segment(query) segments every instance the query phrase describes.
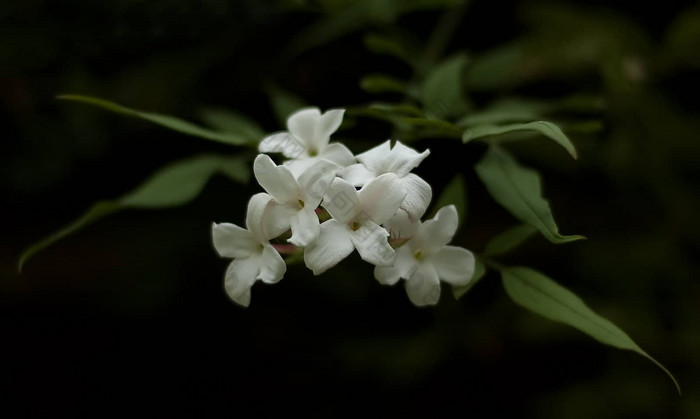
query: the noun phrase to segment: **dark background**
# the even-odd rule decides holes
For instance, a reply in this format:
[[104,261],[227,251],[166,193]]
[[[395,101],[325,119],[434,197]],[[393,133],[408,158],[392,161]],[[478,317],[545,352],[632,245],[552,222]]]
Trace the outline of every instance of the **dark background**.
[[[376,0],[340,36],[312,37],[314,24],[345,14],[344,2],[168,1],[25,1],[0,4],[0,187],[2,192],[0,246],[0,325],[2,332],[2,409],[15,416],[222,416],[245,412],[265,413],[299,411],[339,416],[360,414],[611,418],[668,417],[690,418],[700,416],[698,242],[698,119],[700,11],[692,2],[668,1],[661,4],[621,2],[473,2],[445,52],[466,50],[476,58],[514,41],[526,44],[525,55],[496,88],[466,86],[477,107],[509,94],[552,98],[575,92],[595,94],[607,102],[604,112],[576,117],[600,120],[603,128],[591,133],[569,133],[582,155],[576,163],[544,140],[513,147],[520,160],[543,171],[545,191],[563,233],[587,235],[588,240],[558,247],[536,237],[504,261],[535,267],[577,293],[595,310],[616,323],[677,376],[685,392],[681,398],[661,371],[638,355],[603,346],[572,329],[539,318],[510,302],[493,272],[457,302],[446,287],[438,307],[419,310],[410,304],[402,287],[381,287],[356,254],[318,278],[301,266],[291,267],[279,285],[254,287],[251,307],[245,311],[228,300],[221,284],[227,262],[217,257],[210,242],[211,221],[243,224],[246,201],[260,188],[215,177],[195,202],[173,210],[127,211],[110,217],[40,253],[18,275],[15,262],[24,248],[78,216],[93,202],[122,195],[163,164],[204,151],[229,153],[236,150],[80,104],[54,100],[58,93],[78,93],[105,98],[138,109],[176,115],[195,122],[201,105],[227,106],[254,118],[269,132],[282,129],[270,105],[266,88],[275,84],[322,108],[365,104],[377,98],[358,88],[360,76],[380,71],[407,78],[411,70],[399,61],[370,53],[363,47],[362,34],[392,24],[419,41],[428,38],[443,12],[430,9],[383,16]],[[471,169],[485,148],[443,140],[423,140],[414,145],[432,153],[417,170],[439,192],[456,171],[467,179],[469,214],[454,243],[480,252],[489,238],[516,222],[490,199]],[[389,125],[360,117],[355,126],[336,135],[357,153],[391,135]]]

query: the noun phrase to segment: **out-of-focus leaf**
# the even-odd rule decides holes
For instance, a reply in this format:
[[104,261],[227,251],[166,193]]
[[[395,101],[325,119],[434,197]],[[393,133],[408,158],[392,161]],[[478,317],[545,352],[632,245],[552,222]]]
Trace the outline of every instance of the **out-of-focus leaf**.
[[407,116],[422,117],[423,115],[422,111],[416,107],[412,105],[406,104],[390,104],[376,103],[370,105],[369,108],[380,112],[394,115],[399,116]]
[[473,276],[471,280],[467,285],[463,286],[453,286],[453,294],[456,299],[460,298],[464,295],[483,277],[486,272],[486,268],[479,258],[475,258],[475,266]]
[[236,145],[242,145],[254,143],[250,139],[236,133],[225,133],[209,130],[172,116],[134,110],[106,100],[90,97],[78,95],[59,95],[57,99],[75,101],[84,103],[99,107],[117,113],[145,120],[185,134],[227,144]]
[[435,67],[427,76],[422,87],[423,103],[427,113],[431,114],[440,118],[452,117],[462,115],[469,109],[468,104],[464,96],[462,86],[462,73],[468,61],[465,55],[459,54],[444,61]]
[[60,240],[86,227],[96,221],[106,216],[123,209],[130,208],[157,209],[183,205],[193,200],[201,191],[214,173],[221,173],[234,180],[241,183],[247,183],[250,176],[248,166],[238,157],[230,157],[215,155],[202,155],[173,163],[159,170],[135,190],[116,200],[99,202],[95,204],[79,218],[51,235],[26,249],[19,258],[18,267],[20,271],[27,260],[40,251]]
[[392,56],[400,60],[409,63],[413,62],[412,61],[411,55],[407,50],[405,46],[399,41],[391,38],[387,36],[375,33],[372,33],[365,36],[363,40],[366,48],[372,52],[378,54],[382,54]]
[[521,245],[538,230],[528,224],[522,224],[511,228],[501,233],[490,240],[487,244],[484,253],[487,256],[493,256],[506,253]]
[[200,112],[200,117],[205,124],[223,133],[232,133],[240,135],[246,138],[252,143],[259,141],[265,134],[265,131],[254,121],[250,118],[233,110],[215,107],[205,107]]
[[482,125],[501,124],[511,122],[531,121],[540,117],[542,113],[549,109],[547,105],[540,102],[510,99],[495,103],[483,111],[473,112],[460,120],[456,125],[467,127]]
[[602,343],[621,349],[631,350],[647,358],[663,370],[673,381],[680,395],[680,386],[671,373],[662,365],[643,350],[623,331],[610,321],[602,317],[589,308],[578,296],[541,273],[526,267],[514,267],[501,269],[503,285],[509,297],[515,302],[531,311],[549,319],[569,325],[587,334]]
[[475,168],[476,172],[492,197],[518,219],[536,228],[550,241],[559,244],[584,239],[584,236],[576,235],[563,236],[559,233],[547,200],[542,197],[540,176],[536,171],[519,165],[512,157],[503,150],[492,146]]
[[392,93],[405,93],[407,87],[405,81],[386,75],[369,75],[362,78],[360,82],[360,87],[367,92],[376,94],[389,92]]
[[309,106],[306,102],[298,96],[292,93],[275,86],[269,86],[266,90],[268,95],[274,112],[281,126],[286,126],[287,119],[291,114],[300,109]]
[[461,130],[457,127],[449,122],[437,119],[433,119],[417,117],[407,117],[399,119],[401,122],[413,127],[428,128],[443,132],[446,136],[453,137],[459,137]]
[[465,73],[465,85],[468,90],[474,90],[481,91],[502,89],[512,85],[516,77],[520,62],[523,56],[522,45],[515,43],[491,50],[483,55],[475,58]]
[[467,205],[466,188],[464,180],[462,176],[458,174],[448,183],[433,206],[432,215],[433,215],[441,208],[448,205],[455,205],[457,211],[459,224],[462,224],[466,216]]
[[466,129],[463,134],[462,138],[465,143],[475,139],[497,136],[518,131],[535,131],[553,140],[565,148],[574,159],[577,159],[577,153],[575,147],[559,127],[552,123],[543,121],[536,121],[531,123],[519,124],[512,124],[500,126],[490,125],[478,126]]
[[671,24],[667,32],[665,52],[670,55],[673,60],[685,64],[689,64],[698,67],[700,66],[700,59],[697,52],[700,48],[700,9],[696,7],[678,14],[678,18]]

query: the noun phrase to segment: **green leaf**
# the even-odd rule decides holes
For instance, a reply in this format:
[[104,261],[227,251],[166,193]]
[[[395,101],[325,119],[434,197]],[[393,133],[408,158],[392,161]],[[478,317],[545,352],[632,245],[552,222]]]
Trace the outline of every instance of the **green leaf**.
[[113,102],[97,98],[78,95],[61,95],[56,98],[63,100],[77,101],[95,106],[117,113],[145,120],[181,133],[222,143],[233,145],[243,145],[252,143],[250,139],[244,136],[233,133],[223,133],[209,130],[172,116],[154,113],[139,111],[125,107]]
[[584,236],[576,235],[564,236],[559,233],[547,200],[542,197],[540,176],[536,171],[521,166],[506,152],[496,147],[491,147],[475,168],[477,173],[492,197],[518,219],[536,228],[550,241],[559,244],[584,239]]
[[455,205],[457,212],[460,225],[462,224],[466,216],[467,201],[466,192],[466,188],[464,180],[462,176],[458,174],[448,183],[433,206],[432,215],[433,215],[441,208],[448,205]]
[[362,78],[360,82],[360,87],[367,92],[376,94],[383,93],[405,93],[407,88],[405,81],[389,76],[376,74],[378,75],[369,75]]
[[205,124],[218,131],[224,133],[231,133],[239,135],[246,138],[251,143],[256,143],[265,135],[265,131],[254,121],[250,118],[233,110],[215,107],[205,107],[200,112],[200,117]]
[[484,264],[477,257],[475,260],[475,267],[473,276],[471,280],[467,285],[463,286],[453,286],[453,294],[455,299],[459,299],[464,295],[484,276],[486,272],[486,268]]
[[540,102],[510,99],[494,103],[486,109],[478,112],[472,112],[457,123],[458,126],[467,127],[482,125],[488,125],[501,124],[513,122],[520,122],[531,121],[539,118],[549,107]]
[[503,284],[508,295],[515,302],[531,311],[549,319],[569,325],[587,334],[600,342],[617,348],[629,350],[639,353],[661,368],[673,381],[679,393],[681,392],[679,384],[670,372],[662,365],[643,350],[624,332],[613,323],[592,311],[578,296],[541,273],[526,267],[514,267],[501,269]]
[[268,95],[274,112],[281,126],[286,126],[287,119],[291,114],[300,109],[309,106],[305,101],[298,96],[288,91],[282,89],[271,84],[266,90]]
[[537,121],[523,124],[513,124],[501,126],[487,125],[474,127],[464,131],[462,138],[464,143],[476,139],[501,135],[513,132],[526,131],[535,131],[553,140],[565,148],[574,159],[578,157],[575,147],[564,133],[556,125],[549,122],[541,121]]
[[493,49],[482,55],[475,58],[474,62],[465,73],[465,84],[468,90],[478,90],[483,91],[504,89],[510,86],[516,81],[518,70],[524,68],[520,64],[524,55],[522,45],[517,43],[507,45]]
[[370,51],[376,54],[382,54],[391,56],[408,63],[412,63],[412,57],[403,44],[399,41],[380,34],[373,33],[365,36],[363,40],[366,48]]
[[26,249],[19,258],[18,267],[20,271],[27,260],[40,251],[71,234],[75,233],[102,218],[120,210],[128,208],[154,209],[171,207],[185,204],[191,201],[199,194],[213,174],[221,173],[234,180],[241,183],[247,183],[250,175],[248,166],[238,157],[228,157],[216,155],[202,155],[172,163],[158,171],[133,191],[116,200],[102,201],[95,204],[79,218],[51,235]]
[[511,228],[503,232],[490,240],[486,246],[484,253],[487,256],[492,256],[504,254],[521,245],[538,230],[528,224],[522,224]]
[[435,67],[427,76],[422,87],[423,103],[427,112],[440,118],[444,118],[458,116],[464,114],[469,108],[467,101],[463,95],[462,82],[462,72],[467,62],[466,55],[460,54],[444,61]]

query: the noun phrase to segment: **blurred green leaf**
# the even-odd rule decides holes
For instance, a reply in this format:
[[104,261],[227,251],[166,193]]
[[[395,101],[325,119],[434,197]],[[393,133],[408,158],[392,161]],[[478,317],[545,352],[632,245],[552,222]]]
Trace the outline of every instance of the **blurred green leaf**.
[[462,176],[458,174],[446,185],[439,197],[433,205],[432,214],[433,215],[442,207],[450,205],[455,205],[457,211],[459,224],[462,224],[466,216],[467,202],[465,181]]
[[491,90],[496,90],[506,88],[511,85],[517,76],[517,71],[523,66],[518,66],[523,57],[523,49],[520,43],[514,43],[493,49],[482,55],[476,57],[468,68],[465,73],[465,85],[468,90],[476,90],[480,91]]
[[287,119],[291,114],[300,109],[309,106],[302,98],[288,91],[282,89],[273,85],[267,87],[266,91],[268,95],[274,112],[277,119],[281,126],[286,126]]
[[486,271],[485,265],[481,262],[479,258],[475,258],[475,266],[473,276],[471,280],[467,285],[463,286],[453,286],[453,294],[455,299],[459,299],[464,295],[485,275]]
[[522,131],[535,131],[553,140],[565,148],[574,159],[578,157],[575,147],[559,127],[552,123],[543,121],[538,121],[522,124],[513,124],[501,126],[489,125],[478,126],[466,129],[463,134],[462,138],[465,143],[475,139],[497,136],[513,132]]
[[503,150],[492,146],[486,154],[474,168],[492,197],[518,219],[536,228],[550,241],[559,244],[584,239],[584,236],[576,235],[564,236],[559,233],[548,203],[541,195],[541,182],[539,174],[534,170],[520,166],[512,157]]
[[250,177],[249,168],[240,157],[228,157],[216,155],[202,155],[173,163],[159,170],[135,190],[116,200],[110,201],[101,201],[95,204],[79,218],[51,235],[26,249],[19,258],[18,267],[20,271],[27,260],[40,251],[71,234],[75,233],[102,218],[120,210],[128,208],[154,209],[171,207],[185,204],[191,201],[199,194],[213,174],[220,173],[240,183],[247,183]]
[[405,93],[407,88],[406,82],[402,80],[390,76],[377,74],[375,75],[369,75],[362,78],[360,82],[360,87],[367,92],[376,94],[383,93]]
[[372,52],[378,54],[382,54],[392,56],[407,63],[412,63],[412,56],[404,45],[400,41],[381,34],[372,33],[365,36],[363,39],[365,47]]
[[435,67],[427,76],[422,86],[423,102],[426,112],[440,118],[452,117],[462,115],[469,109],[468,104],[463,94],[462,83],[462,73],[467,63],[467,57],[463,54],[459,54],[444,61]]
[[422,111],[416,107],[412,105],[406,104],[392,104],[376,103],[370,105],[369,108],[371,110],[375,110],[383,113],[390,114],[397,116],[409,116],[422,117],[423,115]]
[[490,240],[487,244],[483,255],[490,256],[500,255],[508,252],[521,245],[538,230],[528,224],[522,224],[511,228],[501,233]]
[[499,102],[493,104],[483,111],[473,112],[459,121],[457,125],[466,127],[490,124],[499,124],[511,122],[531,121],[540,117],[543,112],[547,109],[546,105],[540,102],[510,99]]
[[503,285],[509,297],[515,302],[531,311],[549,319],[567,324],[587,334],[602,343],[621,349],[631,350],[645,357],[661,368],[673,381],[679,393],[681,392],[679,384],[668,370],[643,350],[624,332],[610,321],[600,316],[593,311],[576,295],[541,273],[526,267],[514,267],[501,269]]
[[242,136],[252,143],[256,143],[265,135],[265,131],[252,119],[238,112],[229,109],[214,107],[205,107],[199,112],[199,116],[205,124],[218,131],[225,133],[234,133]]
[[63,100],[77,101],[99,107],[117,113],[145,120],[185,134],[231,145],[239,145],[250,144],[253,142],[244,136],[236,133],[222,133],[206,129],[175,117],[154,113],[145,112],[134,110],[106,100],[86,96],[76,95],[61,95],[56,98]]

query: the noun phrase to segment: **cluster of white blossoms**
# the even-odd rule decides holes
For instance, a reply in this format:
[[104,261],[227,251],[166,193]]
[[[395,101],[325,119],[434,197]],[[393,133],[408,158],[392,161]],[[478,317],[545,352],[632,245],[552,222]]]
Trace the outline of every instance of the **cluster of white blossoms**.
[[[225,290],[233,301],[243,306],[249,306],[252,287],[257,280],[273,284],[283,278],[287,266],[281,254],[303,247],[305,265],[318,275],[333,267],[356,249],[363,260],[375,265],[374,276],[381,284],[392,285],[404,278],[409,299],[417,306],[437,304],[440,294],[440,280],[461,287],[471,280],[474,269],[474,255],[466,249],[448,245],[458,226],[457,212],[453,205],[441,208],[432,219],[420,222],[433,196],[430,185],[411,171],[429,155],[429,149],[421,153],[396,141],[394,145],[389,141],[356,156],[341,143],[329,143],[330,137],[341,125],[344,109],[333,109],[322,114],[318,108],[305,108],[291,115],[287,122],[288,131],[273,134],[263,139],[259,146],[260,153],[280,153],[288,159],[279,166],[266,154],[259,154],[254,162],[254,176],[265,191],[254,195],[247,205],[246,229],[230,223],[212,224],[213,244],[220,256],[234,259],[225,273]],[[271,244],[270,240],[286,240],[287,244]]]

